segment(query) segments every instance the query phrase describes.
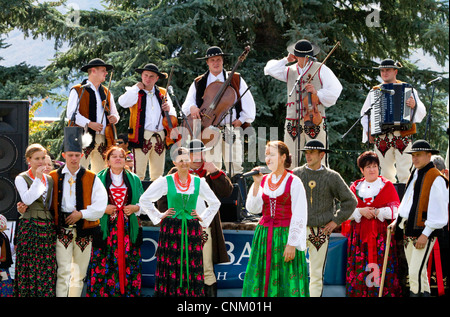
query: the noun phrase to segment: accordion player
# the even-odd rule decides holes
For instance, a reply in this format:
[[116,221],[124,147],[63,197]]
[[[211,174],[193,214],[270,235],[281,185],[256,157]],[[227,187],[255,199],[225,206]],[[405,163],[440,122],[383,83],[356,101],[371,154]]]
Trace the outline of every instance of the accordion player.
[[401,131],[402,136],[413,134],[417,131],[413,119],[414,119],[415,109],[408,108],[406,101],[412,96],[415,98],[413,90],[411,85],[406,83],[390,83],[388,84],[383,84],[374,88],[369,94],[372,107],[370,113],[370,131],[371,135],[376,135],[388,133],[394,131]]

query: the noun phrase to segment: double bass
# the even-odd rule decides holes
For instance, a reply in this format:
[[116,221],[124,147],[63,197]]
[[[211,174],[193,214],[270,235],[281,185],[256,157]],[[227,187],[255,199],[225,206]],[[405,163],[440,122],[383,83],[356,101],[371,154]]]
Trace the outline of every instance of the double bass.
[[[228,76],[225,82],[214,82],[208,85],[204,93],[203,102],[200,108],[201,126],[201,139],[203,143],[209,147],[215,145],[221,136],[221,132],[217,127],[231,107],[234,105],[237,100],[237,93],[234,88],[230,86],[230,84],[234,74],[239,66],[246,58],[250,50],[250,46],[247,46],[239,57],[237,62]],[[186,121],[194,131],[195,135],[197,126],[193,125],[194,121],[191,114],[187,116]],[[197,135],[193,136],[193,138],[199,138]]]

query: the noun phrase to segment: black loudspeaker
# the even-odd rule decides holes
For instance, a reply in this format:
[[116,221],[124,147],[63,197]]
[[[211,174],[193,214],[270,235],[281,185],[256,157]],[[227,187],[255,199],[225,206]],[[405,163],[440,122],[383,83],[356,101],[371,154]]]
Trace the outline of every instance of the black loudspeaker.
[[28,145],[29,123],[29,101],[6,101],[0,100],[0,214],[4,215],[9,220],[17,220],[18,214],[16,206],[19,199],[14,183],[15,177],[20,173],[26,170],[27,166],[25,158],[25,150]]
[[233,184],[233,189],[232,194],[228,197],[220,199],[221,205],[219,210],[220,214],[221,222],[237,222],[241,220],[241,211],[243,207],[243,203],[240,186],[237,183]]

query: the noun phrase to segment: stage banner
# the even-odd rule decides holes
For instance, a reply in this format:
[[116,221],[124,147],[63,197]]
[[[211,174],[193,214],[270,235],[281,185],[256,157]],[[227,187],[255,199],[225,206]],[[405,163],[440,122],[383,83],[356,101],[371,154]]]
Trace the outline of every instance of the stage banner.
[[[215,265],[215,270],[218,286],[218,288],[242,288],[244,278],[247,265],[251,250],[251,245],[254,231],[246,230],[223,230],[224,235],[230,262],[222,264]],[[346,249],[346,243],[347,239],[340,234],[333,233],[330,238],[330,241],[324,277],[324,284],[333,285],[345,285]],[[143,234],[144,241],[141,248],[142,260],[142,287],[153,287],[154,283],[156,264],[156,250],[158,242],[159,228],[155,227],[144,227]]]

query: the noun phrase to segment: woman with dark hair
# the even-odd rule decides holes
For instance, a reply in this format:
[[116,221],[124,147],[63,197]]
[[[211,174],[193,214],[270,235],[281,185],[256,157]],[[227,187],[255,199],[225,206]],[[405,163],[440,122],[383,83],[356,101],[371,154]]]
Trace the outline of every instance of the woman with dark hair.
[[255,230],[250,257],[245,275],[243,287],[243,297],[309,297],[308,276],[308,269],[305,256],[306,242],[307,208],[305,189],[300,179],[286,169],[291,166],[291,158],[288,148],[284,142],[276,141],[267,143],[265,160],[268,168],[273,172],[264,176],[260,174],[253,176],[254,182],[251,187],[247,198],[246,207],[250,213],[262,213],[262,216]]
[[[354,182],[350,188],[356,197],[358,202],[357,206],[348,222],[349,226],[348,232],[343,232],[348,238],[348,255],[346,281],[346,292],[348,297],[377,297],[379,293],[379,288],[385,253],[387,232],[390,222],[397,217],[397,209],[400,203],[396,189],[391,182],[379,174],[379,159],[375,152],[367,151],[358,156],[357,164],[364,177]],[[401,289],[397,275],[396,243],[392,236],[391,240],[384,285],[382,296],[396,297],[401,295]]]
[[[161,223],[158,245],[156,253],[157,262],[155,276],[155,296],[180,297],[197,297],[204,296],[203,251],[202,227],[208,227],[219,209],[221,203],[209,186],[205,179],[189,173],[190,161],[189,149],[183,148],[177,148],[172,153],[173,164],[177,167],[177,172],[157,179],[150,185],[140,199],[140,205],[155,225]],[[168,211],[161,213],[155,208],[154,202],[167,194]],[[204,199],[208,206],[199,215],[196,210],[198,197]]]
[[94,237],[91,260],[88,270],[87,297],[111,297],[115,296],[134,297],[140,296],[141,286],[141,253],[140,246],[142,242],[142,236],[141,227],[137,216],[140,212],[139,199],[143,192],[142,184],[138,176],[125,169],[126,159],[126,152],[118,146],[113,146],[105,153],[105,160],[108,167],[97,174],[108,192],[108,204],[104,214],[100,221],[102,237]]

